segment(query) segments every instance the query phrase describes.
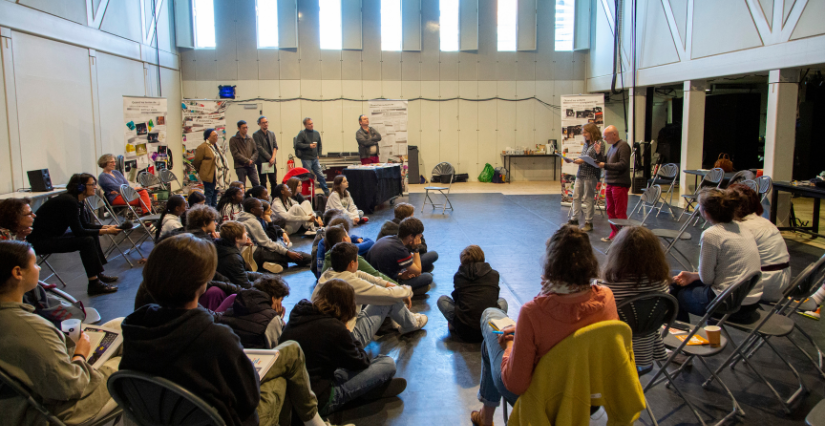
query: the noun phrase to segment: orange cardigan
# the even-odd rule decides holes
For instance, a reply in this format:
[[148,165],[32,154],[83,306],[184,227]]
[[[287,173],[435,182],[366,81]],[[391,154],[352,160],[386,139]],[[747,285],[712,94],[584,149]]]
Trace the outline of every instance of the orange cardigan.
[[612,291],[607,286],[592,286],[591,291],[578,295],[571,296],[554,294],[537,296],[521,308],[516,327],[514,343],[511,351],[505,351],[501,365],[501,378],[507,389],[517,395],[524,394],[530,385],[534,369],[542,357],[557,344],[580,328],[602,321],[619,319]]

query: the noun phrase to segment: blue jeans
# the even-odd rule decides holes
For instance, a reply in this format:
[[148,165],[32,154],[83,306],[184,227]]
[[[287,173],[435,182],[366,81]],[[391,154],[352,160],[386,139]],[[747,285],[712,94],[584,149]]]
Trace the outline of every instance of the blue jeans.
[[683,287],[675,285],[671,287],[670,293],[679,301],[679,311],[676,320],[684,322],[690,322],[689,313],[699,316],[704,316],[708,305],[715,299],[716,295],[710,286],[706,285],[699,280]]
[[373,337],[381,326],[385,318],[389,317],[400,325],[399,334],[405,334],[418,329],[418,322],[415,316],[406,306],[403,302],[399,302],[392,305],[366,305],[359,313],[356,320],[356,324],[352,332],[353,336],[357,340],[365,347],[373,340]]
[[396,370],[395,363],[393,359],[385,355],[379,355],[373,359],[369,367],[363,370],[357,370],[337,369],[334,374],[334,382],[332,390],[332,397],[329,403],[321,409],[321,415],[325,416],[337,410],[347,403],[354,400],[369,391],[385,383],[394,377]]
[[506,313],[499,309],[495,308],[488,308],[483,313],[481,319],[481,330],[484,340],[482,344],[482,361],[480,385],[478,393],[478,399],[486,406],[497,407],[500,403],[501,398],[504,397],[510,404],[514,405],[519,396],[507,390],[501,379],[501,364],[504,352],[498,342],[498,335],[494,334],[493,329],[489,324],[490,320],[507,317]]
[[434,268],[434,264],[438,259],[438,253],[434,251],[429,251],[421,255],[420,254],[420,259],[423,272],[431,272]]
[[206,204],[214,208],[217,206],[218,198],[218,192],[216,189],[216,182],[203,182],[204,189],[204,193],[206,200]]
[[[437,306],[440,311],[444,316],[447,319],[448,323],[452,323],[455,318],[455,302],[450,296],[442,295],[437,301]],[[499,298],[497,302],[498,308],[506,314],[508,310],[508,304],[505,299]]]
[[316,158],[311,160],[307,160],[301,159],[302,167],[314,173],[319,186],[327,196],[330,192],[327,186],[326,181],[320,166],[319,160]]
[[433,281],[433,277],[431,273],[422,272],[419,276],[405,280],[399,279],[397,280],[399,285],[408,285],[415,291],[416,289],[429,286]]

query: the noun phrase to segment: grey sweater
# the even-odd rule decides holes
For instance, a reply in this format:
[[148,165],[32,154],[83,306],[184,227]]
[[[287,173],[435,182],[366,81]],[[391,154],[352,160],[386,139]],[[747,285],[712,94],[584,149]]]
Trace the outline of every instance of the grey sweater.
[[608,149],[604,168],[606,172],[605,180],[607,185],[622,187],[631,187],[630,168],[630,158],[631,150],[629,145],[624,140],[619,140]]
[[237,216],[237,221],[243,224],[246,228],[249,236],[256,245],[277,253],[284,255],[286,255],[288,249],[284,246],[270,239],[263,228],[257,217],[247,212],[242,212]]
[[[297,158],[304,160],[312,160],[317,159],[322,152],[322,146],[320,134],[318,131],[312,131],[310,132],[302,129],[296,137],[295,144],[295,150]],[[317,143],[316,149],[309,146],[313,143]]]

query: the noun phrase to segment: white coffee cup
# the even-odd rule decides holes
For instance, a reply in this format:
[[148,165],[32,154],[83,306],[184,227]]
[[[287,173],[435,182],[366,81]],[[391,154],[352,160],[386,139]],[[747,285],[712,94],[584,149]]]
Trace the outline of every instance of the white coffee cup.
[[77,319],[69,319],[61,322],[61,329],[73,342],[77,342],[80,336],[81,330],[81,320]]

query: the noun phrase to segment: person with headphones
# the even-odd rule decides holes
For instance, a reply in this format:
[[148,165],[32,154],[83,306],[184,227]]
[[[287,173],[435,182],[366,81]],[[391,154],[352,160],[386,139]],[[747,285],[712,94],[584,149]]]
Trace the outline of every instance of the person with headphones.
[[86,173],[73,174],[67,185],[65,193],[49,199],[38,209],[31,233],[27,238],[39,255],[58,253],[69,253],[78,251],[89,281],[87,291],[89,296],[116,292],[118,287],[108,284],[116,282],[118,277],[103,274],[104,266],[107,262],[98,237],[105,234],[116,234],[122,231],[114,225],[100,225],[92,223],[90,213],[84,207],[84,200],[96,193],[97,180],[93,175]]

